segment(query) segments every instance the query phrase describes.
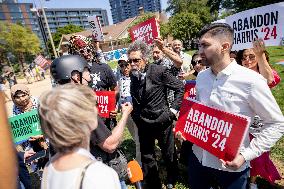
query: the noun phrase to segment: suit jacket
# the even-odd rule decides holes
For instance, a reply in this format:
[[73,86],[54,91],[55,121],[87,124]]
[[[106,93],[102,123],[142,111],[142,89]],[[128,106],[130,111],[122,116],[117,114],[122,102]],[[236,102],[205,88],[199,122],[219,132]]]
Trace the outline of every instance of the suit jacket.
[[[165,67],[161,65],[151,64],[146,66],[144,74],[146,73],[146,75],[140,74],[139,76],[131,74],[131,84],[130,88],[133,102],[133,107],[132,116],[134,120],[141,119],[146,122],[153,123],[160,123],[165,121],[169,121],[169,119],[174,119],[175,115],[169,110],[172,108],[178,111],[180,107],[182,100],[184,92],[184,87],[183,83],[171,74],[169,70]],[[172,89],[175,93],[175,98],[170,107],[167,100],[167,89]]]

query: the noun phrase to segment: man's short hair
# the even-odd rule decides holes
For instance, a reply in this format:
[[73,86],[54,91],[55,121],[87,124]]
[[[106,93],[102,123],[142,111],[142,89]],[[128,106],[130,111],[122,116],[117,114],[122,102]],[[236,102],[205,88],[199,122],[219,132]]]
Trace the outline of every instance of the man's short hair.
[[234,34],[234,32],[232,28],[229,24],[223,23],[211,23],[213,24],[205,25],[199,33],[199,35],[200,39],[203,35],[208,34],[214,37],[215,36],[222,36],[223,40],[225,36],[225,38],[231,43],[231,45],[233,44]]
[[130,44],[127,51],[128,56],[129,58],[129,54],[134,51],[140,51],[142,55],[142,59],[145,59],[143,60],[148,61],[150,54],[150,49],[149,49],[147,44],[145,42],[138,40]]

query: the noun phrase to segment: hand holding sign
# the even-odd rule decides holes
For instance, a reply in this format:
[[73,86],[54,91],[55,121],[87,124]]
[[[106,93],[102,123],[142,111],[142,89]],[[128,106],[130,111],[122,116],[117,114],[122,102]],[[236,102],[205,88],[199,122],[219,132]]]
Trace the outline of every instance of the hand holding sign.
[[263,39],[259,38],[260,39],[255,39],[253,42],[253,50],[257,57],[261,57],[265,52],[265,45]]
[[128,115],[132,112],[133,108],[133,107],[130,102],[127,102],[121,105],[122,107],[122,113],[126,115]]
[[237,170],[245,163],[245,159],[244,158],[241,154],[236,154],[238,155],[234,158],[235,159],[231,161],[227,161],[221,160],[221,161],[226,168],[236,171]]

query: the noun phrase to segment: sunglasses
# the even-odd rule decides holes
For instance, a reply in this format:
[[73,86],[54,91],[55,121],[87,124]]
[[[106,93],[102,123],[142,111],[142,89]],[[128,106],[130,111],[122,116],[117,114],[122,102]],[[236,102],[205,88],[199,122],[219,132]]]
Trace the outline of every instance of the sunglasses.
[[243,61],[248,60],[248,59],[252,61],[256,59],[256,56],[251,54],[250,55],[244,56],[242,58]]
[[129,63],[125,64],[127,63],[124,63],[119,65],[120,67],[121,68],[128,67]]
[[128,63],[131,64],[133,61],[133,63],[137,63],[140,62],[141,58],[137,58],[135,59],[128,59]]
[[202,60],[197,60],[193,61],[195,64],[201,64],[202,62]]

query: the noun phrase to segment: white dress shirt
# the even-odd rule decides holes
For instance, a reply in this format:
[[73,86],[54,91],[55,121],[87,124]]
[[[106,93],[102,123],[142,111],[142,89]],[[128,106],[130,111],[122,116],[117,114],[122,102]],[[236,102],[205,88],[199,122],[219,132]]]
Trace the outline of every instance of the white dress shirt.
[[[256,72],[239,65],[238,65],[234,59],[228,66],[216,75],[215,76],[210,68],[198,74],[196,86],[197,94],[197,100],[206,105],[212,107],[228,112],[240,114],[253,118],[255,115],[259,115],[263,120],[264,125],[261,131],[255,139],[249,140],[249,134],[247,133],[239,152],[242,154],[246,161],[242,167],[235,172],[239,172],[245,170],[249,165],[249,161],[259,156],[264,152],[269,150],[282,136],[284,132],[284,120],[283,115],[270,90],[265,79],[261,75]],[[203,166],[209,167],[221,170],[233,172],[234,171],[224,167],[219,159],[205,150],[193,144],[193,151],[196,156]]]

